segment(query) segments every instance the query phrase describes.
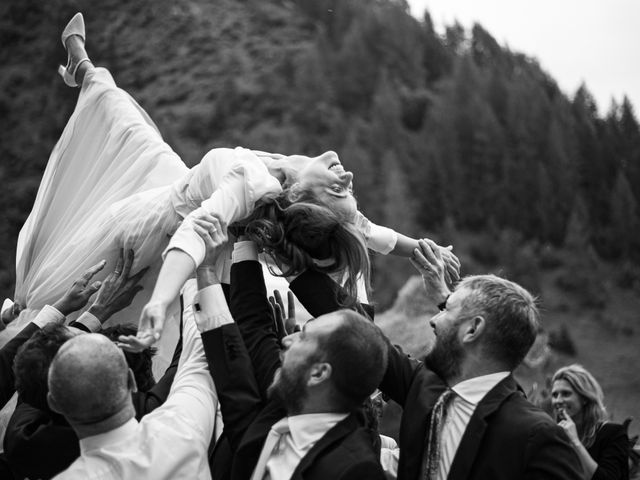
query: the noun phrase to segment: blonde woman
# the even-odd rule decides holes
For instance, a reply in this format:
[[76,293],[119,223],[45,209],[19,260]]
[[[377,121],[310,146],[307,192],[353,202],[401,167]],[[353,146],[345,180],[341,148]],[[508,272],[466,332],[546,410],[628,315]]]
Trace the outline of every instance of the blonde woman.
[[607,414],[601,387],[592,375],[580,365],[574,364],[560,369],[553,375],[552,382],[551,400],[557,420],[571,441],[580,459],[587,480],[625,480],[629,478],[628,465],[628,436],[624,426],[607,421]]

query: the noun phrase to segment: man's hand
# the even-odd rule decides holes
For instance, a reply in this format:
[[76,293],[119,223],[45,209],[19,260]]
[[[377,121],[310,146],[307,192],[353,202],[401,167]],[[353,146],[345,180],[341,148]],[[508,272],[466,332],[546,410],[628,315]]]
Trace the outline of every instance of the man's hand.
[[285,308],[282,296],[278,290],[274,290],[274,296],[269,296],[269,301],[273,312],[277,336],[278,336],[279,341],[286,336],[300,330],[296,320],[295,301],[293,293],[290,291],[287,292],[287,300],[288,306],[286,319],[284,315]]
[[104,280],[95,300],[89,309],[89,312],[96,316],[102,324],[107,320],[115,313],[129,306],[138,292],[142,290],[142,286],[138,284],[148,270],[148,266],[134,275],[130,276],[131,269],[134,259],[134,252],[130,249],[125,252],[124,249],[121,249],[120,256],[113,272]]
[[164,304],[149,302],[143,308],[138,329],[137,335],[120,336],[116,345],[124,350],[132,352],[140,352],[152,346],[161,336],[168,306]]
[[90,298],[101,286],[101,282],[97,281],[89,283],[95,274],[104,268],[106,261],[102,261],[86,270],[82,276],[77,280],[73,284],[61,299],[60,299],[52,306],[65,316],[85,306]]
[[[137,336],[120,336],[118,346],[127,351],[138,352],[150,347],[160,338],[163,330],[168,304],[151,300],[142,310]],[[217,282],[212,268],[222,245],[227,241],[226,226],[210,214],[204,213],[199,217],[193,218],[194,230],[204,239],[206,250],[205,258],[198,270],[198,284],[201,289],[201,277],[208,275],[207,280],[209,284]]]
[[[0,331],[4,330],[8,324],[17,318],[22,310],[24,310],[25,306],[19,303],[14,303],[2,311],[2,315],[0,319]],[[5,302],[11,302],[8,298]]]
[[419,240],[419,248],[416,248],[410,261],[420,273],[428,296],[435,305],[437,305],[444,301],[450,293],[445,277],[445,262],[442,257],[441,250],[434,242],[428,239]]
[[220,283],[214,267],[217,259],[228,239],[227,230],[226,225],[214,216],[207,213],[205,213],[200,216],[193,219],[193,227],[195,232],[203,239],[205,246],[205,257],[202,263],[197,269],[197,277],[198,289],[202,289],[213,284]]
[[227,226],[213,215],[204,212],[200,216],[192,218],[194,231],[204,240],[206,250],[205,257],[200,267],[210,267],[214,265],[219,255],[222,248],[228,241]]
[[452,251],[453,246],[443,247],[438,245],[438,249],[444,262],[445,268],[444,272],[446,281],[448,286],[450,287],[461,278],[459,274],[461,264],[458,258]]

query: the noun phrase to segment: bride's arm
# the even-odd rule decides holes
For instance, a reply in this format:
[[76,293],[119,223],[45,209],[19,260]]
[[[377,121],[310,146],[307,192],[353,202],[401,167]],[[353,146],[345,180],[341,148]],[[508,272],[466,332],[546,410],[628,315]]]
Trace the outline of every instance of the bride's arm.
[[217,186],[208,199],[186,217],[172,238],[164,254],[164,260],[152,296],[142,312],[138,332],[138,339],[142,342],[131,346],[132,351],[151,346],[160,336],[162,332],[167,308],[178,295],[185,282],[202,262],[206,251],[204,242],[194,229],[194,224],[201,218],[215,217],[220,228],[226,231],[226,226],[249,215],[256,201],[266,195],[277,193],[281,190],[279,182],[270,175],[264,164],[249,151],[242,149],[216,149],[208,153],[203,159],[199,167],[207,173],[201,179],[210,182],[206,175],[218,178],[213,184]]
[[[368,248],[383,254],[390,254],[403,257],[414,258],[416,249],[420,248],[419,243],[419,239],[415,239],[394,231],[393,229],[377,225],[366,218],[362,213],[358,212],[356,220],[356,227],[364,234]],[[453,254],[451,246],[446,247],[438,246],[446,266],[445,274],[449,283],[459,280],[460,262],[456,255]]]

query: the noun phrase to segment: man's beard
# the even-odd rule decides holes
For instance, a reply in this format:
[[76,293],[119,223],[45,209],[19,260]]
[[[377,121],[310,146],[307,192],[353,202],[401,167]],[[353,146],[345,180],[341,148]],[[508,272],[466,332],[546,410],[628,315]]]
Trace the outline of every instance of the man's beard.
[[455,327],[448,330],[437,335],[434,346],[430,352],[425,356],[424,361],[427,367],[431,369],[447,382],[459,376],[461,368],[461,363],[464,356],[464,349],[457,337]]
[[276,397],[280,399],[284,405],[288,415],[296,415],[302,410],[303,404],[307,394],[306,375],[309,366],[305,365],[297,365],[287,369],[280,367],[275,373],[273,382],[269,387],[267,393],[270,399]]

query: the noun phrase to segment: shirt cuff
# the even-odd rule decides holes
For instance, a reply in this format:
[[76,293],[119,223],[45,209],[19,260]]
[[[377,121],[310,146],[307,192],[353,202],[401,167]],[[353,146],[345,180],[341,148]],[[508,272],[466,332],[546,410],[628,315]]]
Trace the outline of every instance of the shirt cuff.
[[258,261],[258,252],[257,245],[252,241],[243,241],[239,242],[235,242],[232,257],[233,263],[238,263],[244,261]]
[[50,323],[57,323],[61,324],[65,321],[65,316],[55,308],[49,305],[45,305],[38,314],[32,322],[38,326],[41,329],[46,325]]
[[80,323],[87,327],[89,331],[93,333],[97,332],[102,329],[102,324],[96,316],[92,314],[87,311],[82,314],[75,322]]
[[200,333],[220,327],[226,324],[230,324],[234,322],[225,299],[221,285],[215,284],[198,291],[194,300],[194,310],[196,323]]

